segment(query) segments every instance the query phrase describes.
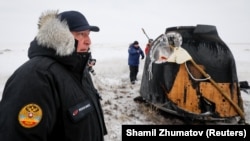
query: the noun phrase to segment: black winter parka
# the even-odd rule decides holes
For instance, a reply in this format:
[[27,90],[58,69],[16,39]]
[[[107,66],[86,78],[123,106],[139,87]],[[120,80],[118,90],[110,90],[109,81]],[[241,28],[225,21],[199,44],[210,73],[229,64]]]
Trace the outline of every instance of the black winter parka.
[[107,132],[104,120],[103,112],[101,107],[99,95],[97,90],[94,86],[90,75],[86,68],[86,64],[89,58],[90,53],[76,53],[74,39],[64,23],[57,19],[57,12],[49,12],[42,15],[39,23],[41,23],[38,34],[35,39],[31,42],[30,47],[28,52],[29,60],[17,69],[11,76],[6,83],[0,103],[0,141],[52,141],[56,140],[73,141],[103,141]]

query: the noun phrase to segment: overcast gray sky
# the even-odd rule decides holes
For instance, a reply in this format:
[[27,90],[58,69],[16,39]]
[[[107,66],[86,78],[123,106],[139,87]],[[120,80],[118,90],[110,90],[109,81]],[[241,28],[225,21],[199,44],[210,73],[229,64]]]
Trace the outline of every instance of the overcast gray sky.
[[88,0],[6,0],[1,0],[0,9],[0,43],[10,43],[17,42],[28,43],[33,39],[37,32],[37,25],[38,19],[42,12],[49,10],[57,10],[61,11],[68,10],[77,10],[83,13],[87,18],[91,25],[95,25],[100,27],[100,32],[96,33],[95,32],[91,33],[93,43],[129,43],[137,40],[140,42],[147,42],[147,39],[140,28],[144,28],[150,38],[155,38],[165,32],[166,27],[179,26],[194,26],[198,24],[202,24],[215,25],[221,38],[227,43],[250,43],[250,0],[167,0]]

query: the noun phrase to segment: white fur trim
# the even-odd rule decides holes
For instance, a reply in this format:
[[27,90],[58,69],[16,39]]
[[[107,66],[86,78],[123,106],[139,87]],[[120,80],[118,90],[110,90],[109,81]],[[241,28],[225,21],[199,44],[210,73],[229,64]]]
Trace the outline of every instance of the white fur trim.
[[66,56],[71,54],[75,51],[75,47],[74,46],[75,42],[74,37],[70,31],[66,22],[62,21],[57,17],[58,13],[58,11],[48,11],[46,12],[45,12],[40,16],[39,23],[38,22],[39,29],[38,33],[36,37],[39,45],[46,46],[44,47],[53,48],[55,51],[56,49],[56,54],[60,56]]

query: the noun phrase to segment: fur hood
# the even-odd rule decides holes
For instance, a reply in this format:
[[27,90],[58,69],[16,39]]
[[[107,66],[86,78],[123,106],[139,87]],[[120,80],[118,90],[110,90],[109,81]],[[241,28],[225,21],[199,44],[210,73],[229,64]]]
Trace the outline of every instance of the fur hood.
[[30,46],[28,50],[28,56],[30,59],[34,58],[38,56],[47,57],[51,58],[55,60],[66,68],[81,75],[88,62],[90,54],[89,52],[79,53],[76,52],[75,44],[75,40],[74,37],[70,31],[66,21],[61,21],[57,11],[46,11],[40,16],[38,24],[38,32],[34,40],[31,41]]
[[41,14],[38,24],[38,32],[36,37],[37,43],[37,44],[42,46],[45,47],[50,48],[56,51],[56,55],[61,56],[67,56],[72,54],[75,50],[75,41],[73,35],[72,35],[66,22],[65,21],[61,21],[59,17],[58,16],[58,10],[56,11],[47,11]]

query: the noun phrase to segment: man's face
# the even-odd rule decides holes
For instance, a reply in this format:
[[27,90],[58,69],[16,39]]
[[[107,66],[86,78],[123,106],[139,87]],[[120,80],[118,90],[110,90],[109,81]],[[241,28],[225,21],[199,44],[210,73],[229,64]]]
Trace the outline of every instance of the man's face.
[[71,32],[76,40],[78,40],[77,49],[76,48],[77,52],[88,52],[91,42],[91,40],[89,36],[90,32],[91,31],[87,30],[85,31],[73,31]]

